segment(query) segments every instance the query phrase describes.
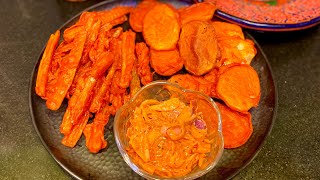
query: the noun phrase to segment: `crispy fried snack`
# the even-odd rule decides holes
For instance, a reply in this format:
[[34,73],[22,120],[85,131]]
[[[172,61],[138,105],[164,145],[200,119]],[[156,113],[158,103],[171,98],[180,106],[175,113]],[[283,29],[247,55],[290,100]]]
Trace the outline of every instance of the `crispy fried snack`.
[[235,24],[227,23],[228,22],[213,21],[212,24],[214,27],[216,31],[216,35],[219,41],[219,39],[234,37],[238,37],[244,40],[245,39],[241,27]]
[[69,54],[60,62],[60,66],[57,71],[56,73],[57,75],[56,79],[55,79],[48,83],[48,87],[49,91],[47,94],[47,100],[46,104],[49,110],[56,110],[60,107],[62,102],[66,95],[71,85],[73,80],[80,61],[84,47],[84,46],[86,39],[86,32],[83,27],[83,31],[79,32],[76,38],[75,38],[72,43],[76,46],[75,47],[71,49]]
[[[114,62],[109,70],[109,71],[102,84],[97,92],[94,96],[91,105],[89,109],[90,112],[95,113],[99,111],[99,110],[104,104],[109,102],[110,90],[111,83],[114,76],[116,69],[120,69],[121,41],[117,39],[118,37],[119,36],[114,36],[114,33],[120,35],[118,31],[113,31],[115,32],[110,34],[114,39],[109,43],[111,43],[110,48],[111,52],[113,52],[114,56]],[[122,32],[122,27],[121,29],[121,34]]]
[[62,140],[62,144],[69,147],[73,147],[75,146],[77,142],[80,138],[82,134],[83,130],[85,127],[88,121],[89,117],[89,112],[85,112],[84,114],[79,121],[79,123],[74,126],[69,134],[64,136]]
[[97,13],[96,11],[97,15],[102,22],[102,24],[104,24],[108,23],[125,15],[130,13],[133,9],[132,7],[123,6],[120,6],[113,8],[110,10],[98,12]]
[[217,40],[215,34],[215,30],[212,24],[208,22],[202,21],[191,21],[183,26],[180,36],[179,45],[180,55],[184,62],[184,65],[187,71],[195,75],[199,76],[209,72],[215,65],[217,60],[218,50]]
[[83,89],[78,91],[76,90],[74,95],[73,95],[69,101],[68,106],[63,118],[62,123],[60,127],[60,132],[65,135],[69,135],[71,131],[74,126],[78,124],[81,117],[89,108],[91,103],[92,95],[94,88],[96,85],[97,81],[103,74],[111,65],[113,62],[113,54],[109,52],[107,52],[102,55],[101,56],[100,61],[98,61],[94,64],[93,65],[92,69],[88,78],[86,78],[85,84]]
[[141,82],[144,86],[145,85],[149,83],[152,82],[153,78],[153,76],[150,70],[150,66],[149,64],[150,60],[149,49],[144,42],[140,42],[142,43],[137,43],[135,49],[138,62],[137,65],[137,73],[141,80]]
[[154,70],[159,74],[163,76],[170,76],[181,70],[183,66],[183,62],[181,58],[180,57],[178,49],[171,50],[165,51],[160,51],[151,49],[150,51],[151,57],[151,65]]
[[138,4],[132,11],[130,14],[130,16],[129,21],[130,25],[134,31],[138,32],[142,32],[143,28],[142,29],[143,20],[145,16],[158,2],[154,0],[144,0]]
[[231,37],[229,38],[225,38],[218,41],[219,48],[221,53],[220,64],[222,65],[226,65],[234,63],[250,64],[257,52],[254,46],[254,44],[251,40],[247,39],[244,40],[238,37]]
[[85,136],[86,140],[86,145],[88,149],[91,153],[97,153],[102,149],[103,149],[107,146],[107,142],[104,138],[104,133],[105,125],[108,123],[110,115],[110,106],[106,105],[98,112],[97,112],[95,117],[93,123],[89,124],[86,125],[84,130],[83,132]]
[[184,88],[192,90],[199,91],[212,97],[216,97],[216,89],[215,91],[216,86],[216,82],[211,82],[207,80],[200,76],[195,76],[188,74],[178,74],[173,76],[167,81],[176,84]]
[[217,85],[217,89],[216,89],[218,97],[222,99],[228,106],[230,108],[237,111],[242,112],[247,112],[250,108],[255,107],[258,105],[260,98],[260,83],[259,78],[257,73],[251,66],[242,64],[232,66],[224,71],[219,77]]
[[46,99],[46,88],[48,81],[48,75],[53,57],[54,52],[58,44],[58,42],[60,38],[60,32],[59,30],[52,34],[51,35],[46,46],[46,47],[39,65],[37,77],[35,90],[36,92],[41,98]]
[[222,118],[222,130],[224,142],[224,148],[237,148],[245,144],[249,139],[253,131],[253,129],[251,119],[251,115],[249,112],[241,113],[232,110],[224,105],[221,104],[216,102],[217,105],[220,111]]
[[170,50],[175,49],[179,38],[180,29],[178,13],[173,8],[166,4],[161,4],[159,3],[147,13],[143,21],[143,36],[146,42],[152,49],[159,50]]
[[191,21],[199,20],[204,21],[208,21],[212,19],[215,11],[217,7],[212,4],[207,2],[202,2],[204,3],[197,3],[187,7],[179,9],[178,11],[180,15],[180,19],[182,26],[187,23]]
[[136,62],[135,51],[135,42],[136,34],[132,31],[131,30],[124,32],[122,35],[122,41],[121,52],[122,64],[121,75],[120,84],[119,82],[120,87],[125,88],[129,87],[132,76],[131,77],[131,73],[135,60]]

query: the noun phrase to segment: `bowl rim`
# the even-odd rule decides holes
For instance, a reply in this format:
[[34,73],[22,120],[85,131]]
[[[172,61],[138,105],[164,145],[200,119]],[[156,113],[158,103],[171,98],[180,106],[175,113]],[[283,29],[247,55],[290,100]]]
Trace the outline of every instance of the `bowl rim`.
[[[174,84],[164,80],[158,80],[150,83],[144,86],[127,102],[118,110],[114,118],[114,122],[113,129],[115,141],[118,149],[121,155],[124,160],[132,170],[141,176],[147,179],[182,179],[186,180],[199,178],[213,169],[221,159],[224,149],[224,141],[222,133],[222,119],[220,111],[214,100],[212,98],[201,92],[192,90],[186,89],[176,84]],[[128,106],[135,101],[135,100],[144,90],[156,85],[167,85],[172,86],[179,89],[185,93],[193,93],[197,94],[201,96],[212,105],[216,112],[218,121],[218,137],[221,142],[216,156],[215,161],[213,161],[205,168],[200,171],[188,174],[184,176],[180,177],[167,178],[158,176],[157,175],[153,175],[138,167],[131,159],[127,153],[124,147],[121,143],[119,137],[119,132],[115,129],[119,128],[117,122],[122,111]]]

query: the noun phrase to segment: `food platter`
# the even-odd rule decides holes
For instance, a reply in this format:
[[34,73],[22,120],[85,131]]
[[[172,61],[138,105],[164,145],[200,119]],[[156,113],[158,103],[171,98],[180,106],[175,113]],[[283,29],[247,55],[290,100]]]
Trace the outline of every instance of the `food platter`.
[[[71,149],[61,144],[62,135],[59,130],[61,120],[67,106],[67,102],[64,102],[59,110],[55,111],[48,110],[43,100],[35,94],[35,89],[36,76],[39,64],[43,51],[43,49],[40,54],[31,76],[29,94],[29,105],[33,124],[44,146],[61,167],[77,179],[122,179],[130,177],[130,179],[137,179],[141,177],[132,171],[122,158],[117,148],[112,131],[112,119],[108,124],[106,130],[105,137],[108,141],[108,147],[97,154],[91,154],[85,146],[85,142],[83,137],[80,139],[75,147]],[[260,47],[248,33],[246,37],[254,41],[257,49],[257,54],[251,64],[258,73],[260,79],[261,93],[261,98],[259,106],[251,110],[253,127],[254,131],[248,142],[243,146],[239,148],[230,150],[225,150],[221,160],[215,168],[203,177],[205,179],[222,179],[231,178],[252,161],[259,151],[272,128],[276,112],[277,104],[277,92],[271,69],[267,59]],[[106,1],[90,7],[85,11],[102,11],[120,5],[133,6],[137,5],[137,1]],[[176,7],[186,6],[192,3],[188,1],[166,1]],[[78,19],[80,14],[78,14],[63,25],[59,30],[63,30],[70,26]],[[126,23],[122,26],[126,29],[130,26]]]

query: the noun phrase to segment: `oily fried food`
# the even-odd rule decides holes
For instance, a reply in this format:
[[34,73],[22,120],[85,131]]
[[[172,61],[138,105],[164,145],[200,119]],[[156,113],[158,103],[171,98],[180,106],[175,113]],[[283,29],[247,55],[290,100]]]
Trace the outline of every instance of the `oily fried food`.
[[140,78],[142,84],[145,85],[153,81],[153,76],[150,69],[150,58],[149,49],[145,43],[143,42],[139,42],[141,43],[137,43],[135,48],[137,59],[137,73]]
[[52,61],[54,52],[57,47],[59,39],[60,39],[60,32],[59,30],[50,36],[41,60],[39,65],[37,77],[35,90],[38,96],[39,96],[44,99],[46,99],[46,88],[48,80],[48,76]]
[[175,49],[177,43],[179,38],[180,28],[178,17],[178,13],[176,12],[174,8],[166,4],[159,3],[147,13],[143,21],[143,35],[144,39],[149,46],[153,49],[158,50],[170,50]]
[[219,41],[219,39],[221,39],[225,38],[236,37],[240,38],[244,40],[245,39],[241,27],[235,24],[227,23],[228,22],[213,21],[212,24],[214,27],[216,31],[216,35]]
[[151,59],[151,65],[155,72],[163,76],[170,76],[181,70],[183,66],[183,62],[180,56],[178,49],[164,51],[160,51],[151,49],[150,51]]
[[86,141],[86,146],[91,153],[97,153],[102,149],[103,149],[107,146],[107,142],[104,138],[104,134],[105,126],[108,122],[110,117],[110,111],[111,107],[106,104],[96,113],[96,115],[92,123],[86,125],[84,129],[83,134],[85,135]]
[[260,83],[259,78],[257,73],[251,66],[244,64],[239,64],[231,67],[225,70],[219,77],[216,90],[218,97],[222,99],[228,106],[230,108],[239,112],[245,112],[249,110],[249,109],[258,105],[260,98]]
[[[241,146],[250,136],[250,114],[246,111],[258,105],[260,97],[260,86],[258,76],[254,69],[249,65],[256,53],[253,41],[244,38],[244,34],[239,26],[223,22],[210,22],[216,7],[209,3],[199,3],[177,10],[172,6],[152,0],[143,0],[136,8],[121,6],[109,10],[97,12],[83,12],[77,22],[62,33],[63,41],[58,45],[60,31],[55,32],[49,39],[39,66],[35,90],[40,97],[46,100],[46,106],[51,110],[57,110],[65,98],[69,99],[67,108],[62,120],[60,130],[63,135],[62,144],[69,147],[74,147],[83,133],[85,137],[88,150],[93,153],[97,153],[108,145],[104,137],[105,127],[109,120],[110,116],[114,116],[119,108],[137,93],[141,87],[153,81],[152,67],[156,73],[163,76],[172,76],[168,81],[189,89],[202,92],[212,97],[222,99],[229,108],[223,112],[226,117],[225,129],[226,148],[235,148]],[[127,151],[146,171],[167,177],[186,175],[197,163],[200,168],[204,167],[213,160],[206,159],[204,154],[208,151],[208,145],[198,141],[197,148],[192,150],[198,154],[182,156],[183,148],[179,146],[169,161],[162,161],[169,151],[174,147],[173,141],[179,140],[187,129],[177,125],[165,129],[168,142],[158,138],[160,131],[153,129],[145,138],[132,140],[132,149]],[[169,112],[174,108],[183,114],[176,121],[193,121],[196,116],[194,112],[198,110],[206,111],[200,115],[215,119],[206,110],[207,106],[199,104],[195,106],[190,94],[190,108],[182,108],[181,103],[173,99],[165,103],[151,101],[145,102],[141,111],[156,112],[157,118],[168,114],[171,118],[179,114]],[[191,127],[189,135],[202,139],[202,133],[197,133],[199,128],[205,127],[209,129],[216,125],[207,123],[206,119],[202,123],[198,122],[193,123],[198,127]],[[127,20],[135,32],[142,32],[145,43],[136,37],[136,33],[129,29],[124,31],[122,27],[114,27],[126,22]],[[168,164],[160,169],[149,162],[144,162],[156,156],[160,157],[159,162]],[[161,143],[165,143],[166,149],[152,152]],[[177,74],[184,67],[189,73]],[[149,155],[144,153],[147,148],[152,148]],[[150,143],[149,147],[144,148],[141,144]],[[177,169],[169,171],[168,167]],[[144,113],[137,112],[142,117]],[[93,122],[87,123],[93,117]],[[173,156],[178,161],[172,161]],[[127,16],[130,12],[129,21]]]
[[251,115],[249,112],[241,113],[232,110],[224,105],[220,104],[221,103],[216,103],[220,111],[222,119],[222,130],[224,142],[224,148],[237,148],[245,144],[249,139],[253,131],[253,129],[251,119]]
[[215,65],[217,60],[218,51],[217,39],[215,35],[215,30],[212,24],[208,22],[202,21],[192,21],[182,26],[179,43],[179,49],[181,57],[183,60],[186,70],[192,74],[199,76],[209,72]]
[[226,65],[234,63],[249,64],[250,64],[252,60],[255,56],[257,52],[254,46],[254,44],[252,40],[246,39],[245,40],[238,37],[231,37],[229,38],[225,38],[218,41],[218,45],[221,53],[221,57],[219,63],[222,65]]
[[216,89],[215,91],[216,86],[216,82],[211,82],[207,80],[200,76],[195,76],[188,74],[178,74],[173,76],[167,81],[176,84],[184,88],[196,91],[199,91],[207,95],[212,97],[216,97]]
[[94,64],[93,65],[92,69],[88,78],[86,78],[84,89],[76,91],[76,93],[70,98],[67,109],[64,115],[60,128],[60,132],[65,135],[69,135],[71,131],[74,126],[77,125],[83,114],[84,113],[89,110],[90,105],[91,103],[92,95],[94,88],[96,85],[97,81],[110,66],[113,62],[113,54],[109,52],[107,52],[102,55],[100,60]]
[[50,110],[56,110],[60,107],[62,102],[66,95],[71,85],[73,80],[80,61],[84,47],[84,46],[86,39],[86,32],[83,28],[83,31],[79,32],[77,36],[72,43],[76,44],[76,46],[70,50],[70,52],[61,62],[60,66],[58,70],[56,79],[51,81],[52,83],[48,82],[48,91],[46,105]]
[[96,13],[98,17],[102,22],[102,24],[105,24],[114,21],[114,20],[119,18],[125,15],[130,13],[133,9],[132,7],[123,6],[120,6],[113,8],[110,10],[105,11],[97,12]]
[[131,79],[132,78],[131,74],[133,67],[135,60],[136,62],[135,51],[135,44],[136,34],[132,31],[131,30],[124,32],[122,35],[122,44],[121,49],[122,55],[121,53],[122,63],[121,75],[120,84],[119,82],[120,87],[125,88],[129,87]]
[[134,31],[138,32],[142,32],[143,28],[143,20],[145,16],[158,2],[154,0],[144,0],[138,4],[132,11],[130,14],[130,16],[129,21],[130,25]]
[[187,7],[179,9],[178,11],[180,16],[180,19],[182,26],[187,23],[192,21],[199,20],[204,21],[208,21],[212,19],[215,11],[216,10],[216,6],[212,4],[207,2],[202,2],[204,3],[197,3]]

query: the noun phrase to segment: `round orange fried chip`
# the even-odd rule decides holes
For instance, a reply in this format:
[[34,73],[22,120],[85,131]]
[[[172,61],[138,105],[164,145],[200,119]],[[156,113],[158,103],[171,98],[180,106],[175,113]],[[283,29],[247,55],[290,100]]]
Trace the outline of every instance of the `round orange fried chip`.
[[130,25],[134,31],[138,32],[142,32],[143,28],[142,23],[143,25],[143,20],[145,16],[157,3],[157,1],[151,0],[145,0],[143,1],[137,5],[135,9],[130,13],[130,16],[129,21]]
[[243,64],[239,64],[230,67],[225,70],[219,77],[216,90],[218,97],[222,99],[231,109],[241,112],[245,112],[249,110],[249,109],[258,105],[260,98],[260,83],[259,78],[257,72],[249,65]]
[[180,36],[179,45],[180,55],[184,62],[184,65],[187,71],[195,75],[199,76],[209,72],[214,66],[216,64],[218,52],[219,51],[215,34],[215,30],[212,24],[208,22],[204,21],[191,21],[183,26],[181,32]]
[[224,141],[224,148],[237,148],[245,144],[249,139],[253,131],[253,129],[251,119],[251,114],[248,112],[244,113],[240,113],[232,110],[224,105],[217,103],[216,103],[219,108],[222,118],[222,130]]
[[143,35],[146,42],[152,49],[159,50],[170,50],[175,49],[177,43],[179,38],[180,28],[178,17],[178,13],[173,8],[166,4],[158,4],[147,13],[143,21]]
[[166,76],[170,76],[174,74],[178,71],[182,69],[183,66],[183,62],[181,58],[180,57],[179,52],[177,49],[165,51],[159,51],[151,49],[150,52],[151,58],[150,60],[152,68],[156,71],[155,72],[161,75]]

